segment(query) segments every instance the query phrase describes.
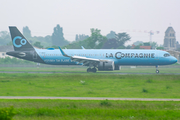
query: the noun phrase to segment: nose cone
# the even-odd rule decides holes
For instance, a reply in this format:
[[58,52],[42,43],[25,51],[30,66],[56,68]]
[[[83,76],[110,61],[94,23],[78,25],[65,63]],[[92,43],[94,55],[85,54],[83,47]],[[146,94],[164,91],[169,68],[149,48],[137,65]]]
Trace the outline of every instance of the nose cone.
[[172,64],[176,63],[177,61],[178,60],[174,57],[173,56],[170,60]]

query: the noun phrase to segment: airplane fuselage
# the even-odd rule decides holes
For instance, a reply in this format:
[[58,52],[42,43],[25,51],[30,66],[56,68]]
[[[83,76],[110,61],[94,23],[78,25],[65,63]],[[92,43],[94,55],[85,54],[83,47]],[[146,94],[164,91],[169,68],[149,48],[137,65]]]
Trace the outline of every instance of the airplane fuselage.
[[[80,56],[89,58],[93,58],[97,59],[114,61],[114,64],[117,65],[165,65],[172,64],[174,61],[172,56],[169,56],[165,57],[164,54],[168,54],[167,52],[158,50],[131,50],[133,49],[127,50],[119,49],[115,50],[103,49],[96,50],[86,49],[85,50],[79,49],[64,49],[65,53],[70,56]],[[74,64],[72,65],[79,64],[79,63],[73,61],[69,58],[68,57],[64,57],[59,50],[60,49],[50,50],[38,50],[36,49],[37,52],[43,61],[47,64],[66,65]]]
[[[152,66],[159,65],[165,65],[172,64],[175,60],[176,59],[172,56],[165,56],[163,55],[168,54],[167,52],[158,50],[137,50],[131,49],[127,50],[121,49],[112,49],[114,50],[108,49],[95,49],[97,50],[91,49],[64,49],[64,53],[65,51],[67,55],[72,56],[78,56],[97,59],[114,61],[114,64],[117,65],[148,65]],[[82,63],[79,63],[75,61],[73,61],[68,57],[64,57],[59,50],[60,49],[35,49],[36,52],[30,51],[19,52],[15,51],[13,51],[17,53],[13,55],[12,54],[10,55],[23,59],[30,60],[36,62],[47,64],[56,65],[82,65]]]

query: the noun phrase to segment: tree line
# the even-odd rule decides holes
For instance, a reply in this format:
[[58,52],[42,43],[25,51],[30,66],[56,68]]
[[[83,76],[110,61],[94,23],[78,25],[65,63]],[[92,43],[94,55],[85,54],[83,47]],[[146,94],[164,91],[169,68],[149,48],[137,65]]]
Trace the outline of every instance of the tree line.
[[[48,35],[44,37],[42,37],[32,36],[31,33],[30,28],[29,30],[28,26],[23,27],[23,34],[29,41],[33,46],[40,48],[50,48],[48,47],[58,48],[58,46],[61,46],[62,48],[77,49],[81,49],[81,45],[82,46],[87,49],[130,49],[133,47],[129,45],[125,47],[125,43],[131,39],[130,35],[124,32],[122,33],[115,33],[114,31],[110,31],[110,33],[105,36],[104,37],[101,33],[101,30],[92,28],[91,30],[90,28],[91,34],[90,36],[83,34],[76,34],[75,39],[75,41],[70,43],[69,41],[64,38],[63,28],[58,24],[54,29],[52,35]],[[1,31],[0,34],[0,45],[12,45],[12,42],[9,33],[6,31]],[[141,44],[142,45],[149,46],[151,45],[149,44],[141,42],[132,49],[140,49]],[[157,43],[154,42],[150,44],[155,48],[158,48]],[[160,49],[164,49],[161,45]]]
[[129,35],[130,34],[124,33],[120,33],[116,34],[116,33],[111,31],[107,36],[103,36],[101,33],[101,30],[92,28],[91,31],[91,35],[87,38],[81,41],[75,41],[63,47],[63,48],[76,49],[80,49],[81,47],[82,46],[87,49],[115,49],[126,48],[125,45],[125,44],[128,40],[129,42],[131,38]]
[[[28,26],[23,27],[23,34],[33,46],[40,48],[46,48],[54,46],[63,46],[69,44],[69,41],[68,41],[64,38],[63,29],[59,24],[55,27],[54,26],[54,30],[52,34],[53,35],[48,35],[44,37],[38,36],[32,36],[31,33],[30,28],[29,30]],[[0,46],[7,45],[12,45],[12,42],[9,32],[5,31],[1,31],[0,34]]]

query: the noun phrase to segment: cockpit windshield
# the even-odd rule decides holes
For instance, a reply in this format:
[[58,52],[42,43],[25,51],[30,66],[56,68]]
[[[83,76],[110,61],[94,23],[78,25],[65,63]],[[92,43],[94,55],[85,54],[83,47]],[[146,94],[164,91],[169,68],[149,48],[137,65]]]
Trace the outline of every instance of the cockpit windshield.
[[165,52],[164,57],[167,57],[171,55],[167,53],[166,53]]

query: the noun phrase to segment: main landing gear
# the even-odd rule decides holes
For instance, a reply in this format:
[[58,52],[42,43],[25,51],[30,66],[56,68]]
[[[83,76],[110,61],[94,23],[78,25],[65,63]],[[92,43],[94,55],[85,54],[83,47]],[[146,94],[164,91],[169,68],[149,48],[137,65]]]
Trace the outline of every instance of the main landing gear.
[[88,67],[87,72],[91,72],[96,73],[97,70],[94,66],[94,68],[89,68]]
[[158,66],[157,64],[156,66],[156,73],[158,74],[159,73]]

